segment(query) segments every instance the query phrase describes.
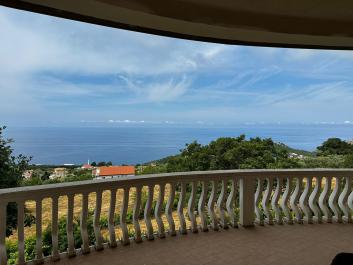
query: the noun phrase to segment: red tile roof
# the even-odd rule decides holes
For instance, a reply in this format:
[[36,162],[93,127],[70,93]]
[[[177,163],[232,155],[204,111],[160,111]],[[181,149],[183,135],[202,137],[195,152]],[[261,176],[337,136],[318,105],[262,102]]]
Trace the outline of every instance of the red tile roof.
[[133,166],[101,166],[103,167],[99,167],[99,176],[105,176],[122,175],[134,175],[135,173],[135,167]]

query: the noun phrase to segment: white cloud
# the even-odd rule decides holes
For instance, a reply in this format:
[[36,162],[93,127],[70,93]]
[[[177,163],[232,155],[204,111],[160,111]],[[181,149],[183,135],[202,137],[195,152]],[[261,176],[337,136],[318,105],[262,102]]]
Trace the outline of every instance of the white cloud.
[[185,75],[180,80],[176,81],[174,79],[170,79],[166,81],[158,82],[159,81],[153,82],[143,83],[124,76],[120,76],[121,79],[125,81],[127,86],[136,96],[136,100],[132,101],[135,103],[142,102],[159,102],[172,101],[184,95],[190,86],[191,82]]

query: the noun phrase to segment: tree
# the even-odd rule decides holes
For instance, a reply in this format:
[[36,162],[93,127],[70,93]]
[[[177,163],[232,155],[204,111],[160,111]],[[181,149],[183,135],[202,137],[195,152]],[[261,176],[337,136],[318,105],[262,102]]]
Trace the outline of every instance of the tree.
[[[13,139],[6,139],[3,137],[3,133],[7,126],[2,126],[4,127],[0,127],[0,188],[2,189],[14,187],[19,186],[24,171],[28,168],[28,163],[32,159],[22,155],[14,156],[13,151],[10,144],[13,143]],[[13,203],[9,203],[7,207],[7,227],[6,234],[9,235],[11,234],[13,229],[17,227],[17,205]]]
[[319,156],[338,155],[344,155],[353,154],[353,145],[348,143],[344,141],[339,138],[330,138],[323,142],[321,146],[317,147]]
[[247,141],[244,134],[236,138],[223,137],[211,142],[207,145],[201,145],[195,141],[186,145],[185,149],[181,150],[181,154],[170,157],[164,162],[167,164],[166,169],[168,172],[187,171],[196,171],[226,169],[244,169],[249,168],[253,169],[270,168],[291,168],[298,167],[298,161],[295,159],[290,159],[288,156],[288,152],[286,149],[275,143],[271,139],[251,138]]
[[96,162],[92,162],[91,165],[91,166],[96,167],[97,165],[97,163]]
[[106,162],[102,161],[98,163],[97,166],[101,167],[102,166],[106,166]]

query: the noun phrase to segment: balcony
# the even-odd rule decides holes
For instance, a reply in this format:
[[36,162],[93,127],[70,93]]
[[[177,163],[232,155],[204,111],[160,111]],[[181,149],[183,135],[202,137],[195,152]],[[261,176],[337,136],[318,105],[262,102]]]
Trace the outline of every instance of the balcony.
[[[6,206],[10,201],[18,204],[18,264],[32,263],[25,259],[24,228],[24,207],[26,201],[35,201],[36,223],[36,231],[35,264],[46,262],[54,264],[220,264],[228,263],[247,264],[328,264],[337,253],[344,251],[353,251],[351,236],[352,226],[353,196],[351,181],[353,174],[353,170],[327,169],[326,170],[243,170],[192,172],[137,176],[123,179],[98,180],[16,188],[0,191],[0,243],[1,265],[7,264],[6,245]],[[43,200],[49,198],[51,202],[51,223],[52,253],[48,256],[43,256],[42,225]],[[63,197],[67,202],[65,218],[67,222],[67,251],[61,253],[59,249],[58,224],[59,202]],[[81,195],[80,219],[81,249],[75,249],[73,230],[75,195]],[[90,244],[87,225],[90,195],[94,194],[94,245]],[[107,240],[105,240],[100,225],[103,206],[109,207]],[[116,195],[118,191],[122,192],[122,200],[119,209],[120,220],[118,230],[114,221],[117,206]],[[109,205],[102,205],[102,194],[108,190],[110,195]],[[128,224],[128,208],[133,210],[132,223]],[[147,195],[146,202],[141,199],[144,191]]]

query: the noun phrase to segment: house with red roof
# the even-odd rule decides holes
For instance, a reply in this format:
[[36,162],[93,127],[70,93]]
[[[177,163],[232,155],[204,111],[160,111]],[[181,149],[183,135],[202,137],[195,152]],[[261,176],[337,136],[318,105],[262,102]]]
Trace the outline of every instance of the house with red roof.
[[135,167],[133,166],[100,166],[102,167],[98,167],[93,171],[93,175],[98,179],[111,178],[127,176],[134,176],[135,174]]

